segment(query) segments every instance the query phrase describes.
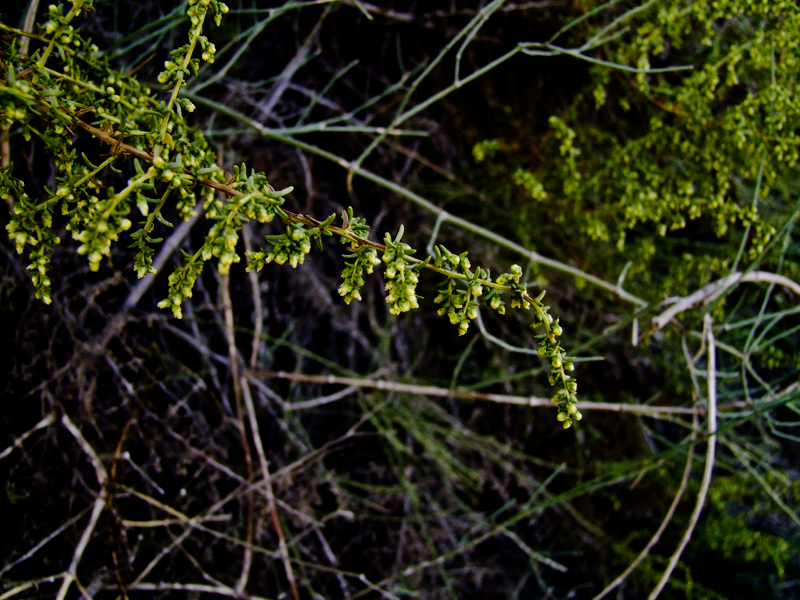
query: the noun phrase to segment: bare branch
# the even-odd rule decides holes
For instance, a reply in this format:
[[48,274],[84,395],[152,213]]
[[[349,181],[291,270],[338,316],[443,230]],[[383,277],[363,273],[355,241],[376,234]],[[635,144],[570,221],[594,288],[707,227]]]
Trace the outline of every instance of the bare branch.
[[[294,373],[266,371],[251,371],[250,376],[257,378],[269,378],[327,385],[341,385],[348,386],[345,390],[317,399],[293,403],[284,405],[287,410],[303,410],[327,404],[345,397],[357,388],[396,392],[400,393],[471,400],[475,400],[537,408],[551,408],[555,405],[549,398],[478,392],[459,388],[447,388],[403,383],[376,379],[344,377],[329,375],[311,375],[300,373]],[[579,402],[580,410],[597,410],[654,416],[661,414],[679,414],[690,415],[703,412],[702,409],[691,407],[655,406],[620,403],[592,402]]]
[[32,428],[15,439],[13,443],[2,452],[0,454],[0,459],[7,457],[16,448],[20,448],[23,442],[31,435],[37,431],[50,426],[55,422],[55,413],[49,413],[45,418],[40,421]]
[[272,517],[274,527],[278,538],[280,555],[283,562],[286,576],[289,582],[294,599],[299,600],[299,594],[292,567],[285,538],[276,505],[268,464],[261,440],[255,409],[252,399],[247,378],[243,376],[240,384],[249,422],[254,444],[261,468],[264,489],[267,495],[268,509]]
[[716,345],[711,316],[707,314],[704,318],[704,323],[707,348],[707,401],[708,405],[707,428],[707,444],[705,466],[695,506],[690,516],[688,525],[678,546],[670,558],[667,569],[665,570],[656,586],[648,597],[648,600],[655,600],[662,591],[690,540],[703,508],[704,502],[710,486],[715,458],[715,451],[717,439],[716,356]]
[[94,468],[99,486],[98,495],[94,503],[89,522],[86,527],[73,554],[72,560],[66,572],[60,589],[55,600],[64,600],[71,584],[75,581],[77,568],[87,545],[93,533],[100,515],[105,507],[107,491],[108,474],[97,454],[65,412],[60,421],[72,435],[82,450],[89,458]]
[[660,330],[682,312],[688,309],[702,305],[706,305],[722,295],[726,290],[740,282],[746,282],[767,283],[780,285],[789,289],[800,297],[800,285],[787,277],[777,274],[761,271],[752,271],[744,273],[736,272],[710,283],[688,296],[676,299],[668,309],[651,320],[655,330]]

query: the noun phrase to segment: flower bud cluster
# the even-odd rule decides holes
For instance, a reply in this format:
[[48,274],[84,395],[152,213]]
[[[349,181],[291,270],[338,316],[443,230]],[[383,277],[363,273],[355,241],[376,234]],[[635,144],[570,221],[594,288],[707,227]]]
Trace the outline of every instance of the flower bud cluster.
[[[66,45],[72,43],[75,31],[64,14],[62,5],[49,4],[48,9],[48,19],[42,27],[42,32],[48,36],[53,36],[54,41],[61,45]],[[84,10],[93,10],[93,4],[92,0],[88,0],[83,3]]]
[[[172,51],[169,58],[164,64],[164,70],[158,75],[158,82],[170,86],[176,85],[180,87],[185,85],[186,78],[190,75],[196,75],[199,69],[200,63],[199,59],[191,57],[195,43],[200,45],[201,59],[206,62],[213,63],[216,50],[215,46],[202,33],[203,24],[208,11],[212,13],[215,23],[219,25],[222,15],[228,12],[228,7],[223,3],[213,0],[190,0],[187,15],[190,19],[192,26],[190,33],[190,43]],[[190,110],[186,104],[184,107]]]
[[511,266],[509,273],[504,273],[498,276],[496,282],[501,285],[521,286],[522,269],[519,265],[515,264]]
[[213,16],[216,25],[219,26],[223,15],[228,13],[229,9],[227,5],[217,0],[189,0],[187,14],[190,18],[192,25],[196,27],[204,18],[209,9]]
[[153,258],[155,254],[155,249],[147,243],[157,243],[163,241],[163,239],[157,238],[151,238],[145,231],[145,229],[141,229],[130,235],[134,242],[130,247],[135,247],[139,249],[134,258],[134,268],[139,278],[143,278],[146,274],[155,273],[156,269],[153,266]]
[[241,259],[236,250],[239,238],[238,233],[238,228],[226,227],[226,221],[219,221],[213,225],[208,234],[204,245],[201,250],[201,256],[204,261],[210,260],[212,256],[217,257],[219,261],[218,269],[220,274],[228,274],[231,264],[239,263]]
[[35,293],[35,297],[40,300],[49,305],[53,301],[50,294],[51,282],[47,274],[50,264],[50,259],[52,248],[61,241],[58,238],[50,233],[40,246],[29,254],[31,261],[27,269],[31,274],[31,278],[34,285]]
[[447,315],[451,322],[459,326],[459,334],[463,335],[468,329],[470,321],[478,317],[479,305],[487,305],[501,314],[506,313],[502,295],[511,294],[511,307],[527,309],[534,308],[530,325],[532,329],[544,328],[545,332],[534,336],[539,355],[550,361],[549,384],[558,388],[552,399],[558,406],[558,419],[566,429],[583,417],[577,407],[577,382],[566,372],[574,370],[573,360],[567,357],[558,340],[563,332],[557,319],[553,319],[549,313],[549,307],[542,303],[545,293],[541,292],[535,299],[527,294],[525,285],[522,281],[522,268],[518,265],[512,265],[510,272],[499,275],[493,284],[489,271],[477,267],[473,272],[466,253],[455,255],[442,246],[436,246],[435,251],[434,266],[438,269],[454,272],[439,287],[439,293],[434,301],[442,305],[438,310],[438,314]]
[[261,270],[265,265],[274,261],[280,265],[288,263],[294,268],[303,263],[306,255],[311,251],[311,238],[313,234],[301,223],[294,223],[286,227],[286,233],[282,235],[266,236],[266,240],[272,244],[272,248],[269,252],[257,251],[248,251],[247,255],[250,261],[246,270]]
[[[110,187],[108,199],[101,199],[93,195],[84,201],[79,200],[76,207],[72,212],[68,229],[72,230],[72,237],[81,243],[76,252],[87,256],[91,271],[97,271],[102,257],[110,255],[111,243],[117,241],[120,233],[131,228],[132,223],[127,217],[130,211],[131,199],[141,193],[142,189],[151,189],[155,172],[152,168],[145,172],[137,162],[137,176],[129,180],[127,186],[117,193]],[[68,211],[68,204],[72,199],[73,193],[69,193],[69,189],[75,189],[79,186],[73,185],[58,188],[53,199],[57,199],[66,193],[65,206]]]
[[546,333],[535,336],[538,354],[548,359],[550,363],[549,378],[550,385],[558,388],[556,392],[552,397],[552,402],[558,405],[558,411],[557,420],[562,423],[564,429],[570,428],[573,423],[582,419],[582,415],[578,409],[577,394],[577,383],[574,378],[566,373],[574,370],[574,361],[566,355],[557,338],[562,332],[557,319]]
[[193,197],[192,188],[194,184],[193,180],[188,174],[184,172],[183,157],[179,152],[171,162],[164,162],[167,157],[163,155],[158,167],[151,167],[156,178],[163,183],[168,185],[172,192],[180,192],[182,197]]
[[175,175],[171,183],[176,189],[178,196],[176,207],[181,218],[187,220],[195,214],[195,208],[199,195],[204,205],[212,203],[215,196],[213,188],[205,186],[197,186],[196,173],[202,173],[206,178],[222,183],[225,179],[224,174],[217,164],[216,154],[210,149],[207,139],[199,132],[186,126],[185,121],[175,120],[169,124],[175,123],[177,129],[174,133],[178,136],[174,143],[175,159],[165,166],[173,168]]
[[[498,276],[496,283],[510,287],[512,296],[511,301],[511,308],[520,308],[527,310],[530,308],[531,304],[528,298],[525,285],[521,282],[522,270],[518,264],[513,264],[509,273],[504,273]],[[496,310],[504,315],[504,308],[501,300]],[[544,294],[543,292],[535,301],[539,303]]]
[[443,305],[438,309],[437,314],[447,316],[451,323],[458,326],[459,335],[464,335],[468,330],[470,322],[478,317],[479,311],[479,303],[484,291],[482,283],[489,279],[489,273],[478,267],[474,272],[470,270],[470,262],[465,251],[460,255],[456,255],[450,252],[443,246],[439,246],[434,249],[436,255],[434,261],[435,266],[458,272],[466,277],[466,281],[460,280],[450,277],[439,286],[439,292],[433,302]]
[[90,270],[97,271],[103,256],[110,256],[111,242],[118,241],[120,233],[129,229],[133,223],[127,218],[129,207],[125,204],[114,205],[114,198],[104,200],[99,200],[89,207],[88,216],[83,229],[79,231],[73,231],[72,237],[82,244],[77,249],[78,254],[86,255],[89,263]]
[[158,303],[158,308],[170,308],[175,318],[182,318],[182,314],[181,305],[184,300],[191,297],[194,285],[203,268],[203,262],[190,260],[187,264],[176,269],[168,278],[169,288],[168,297]]
[[[3,91],[3,100],[0,106],[0,127],[6,129],[22,125],[24,133],[33,114],[36,98],[30,84],[23,79],[18,79],[11,73],[6,87]],[[27,138],[30,134],[25,134]]]
[[265,174],[252,170],[248,176],[245,164],[233,167],[234,177],[231,186],[247,195],[247,202],[242,205],[241,211],[248,217],[262,223],[270,223],[276,216],[281,217],[286,216],[280,208],[284,202],[283,197],[294,191],[292,186],[277,191],[270,185]]
[[34,204],[24,190],[23,182],[16,178],[11,173],[12,164],[7,167],[0,169],[0,198],[7,200],[11,198],[15,200],[13,212],[9,223],[6,228],[10,238],[15,243],[18,254],[23,254],[26,244],[34,246],[38,244],[37,233],[40,228]]
[[[343,282],[338,289],[338,292],[343,298],[348,305],[352,300],[362,300],[360,290],[365,283],[364,274],[372,274],[374,267],[382,263],[376,249],[359,243],[358,241],[342,237],[341,242],[350,246],[354,253],[342,255],[347,259],[356,259],[352,262],[346,262],[342,275]],[[352,207],[348,207],[347,213],[343,212],[343,229],[362,239],[367,239],[370,228],[362,217],[354,217]]]
[[402,225],[394,241],[387,232],[384,243],[386,247],[382,260],[385,265],[384,273],[386,297],[386,301],[389,307],[389,312],[396,315],[418,307],[418,299],[415,292],[418,281],[418,271],[426,263],[418,263],[412,266],[407,262],[406,257],[412,255],[415,251],[407,244],[400,241],[403,234]]
[[169,58],[164,64],[164,70],[158,75],[157,80],[159,83],[170,86],[175,85],[184,86],[187,77],[196,74],[199,69],[200,61],[196,58],[189,58],[189,53],[191,48],[189,44],[186,44],[170,52]]
[[[66,228],[74,230],[86,224],[92,212],[86,199],[90,193],[99,187],[92,180],[87,166],[74,160],[76,152],[63,152],[60,168],[61,173],[56,179],[59,188],[40,204],[32,203],[22,188],[22,183],[12,178],[7,170],[0,171],[0,196],[15,198],[14,212],[7,228],[9,235],[16,243],[17,250],[21,255],[26,244],[37,247],[30,255],[31,263],[28,267],[36,292],[36,297],[50,303],[50,280],[47,274],[50,263],[50,253],[61,239],[52,231],[54,205],[61,202],[61,214],[71,214],[72,218]],[[89,265],[97,270],[103,250],[108,254],[111,242],[119,232],[130,226],[130,221],[117,214],[117,219],[110,222],[99,234],[99,238],[92,246],[92,252],[102,251],[100,255],[92,255],[97,260]],[[86,254],[89,249],[84,243],[82,253]],[[71,204],[77,205],[71,212]],[[86,234],[86,239],[92,237]]]
[[28,267],[34,286],[36,298],[48,304],[52,301],[50,293],[51,282],[47,274],[50,263],[50,256],[53,249],[61,240],[49,230],[52,218],[49,210],[45,209],[39,214],[22,187],[22,183],[10,174],[11,166],[0,169],[0,198],[5,200],[11,197],[16,199],[12,216],[6,228],[11,239],[15,242],[18,254],[23,254],[26,244],[34,248],[29,257],[31,262]]
[[[199,252],[199,257],[204,261],[210,260],[212,256],[219,259],[218,269],[221,274],[228,273],[231,265],[240,262],[240,257],[236,250],[239,238],[239,231],[244,223],[249,219],[255,219],[261,222],[270,222],[280,210],[279,206],[283,201],[267,197],[264,193],[275,194],[271,187],[265,192],[260,191],[254,186],[245,186],[252,191],[248,193],[236,196],[226,203],[219,201],[212,202],[207,211],[207,216],[215,222],[209,231],[203,246]],[[265,263],[270,261],[264,256]],[[285,236],[274,236],[279,239]]]
[[346,262],[342,275],[343,282],[338,289],[339,296],[342,296],[347,305],[354,299],[359,301],[362,300],[360,290],[365,283],[364,274],[372,274],[375,266],[382,264],[377,252],[374,248],[367,246],[362,246],[356,253],[343,255],[344,258],[349,258],[356,259],[352,262]]
[[201,56],[202,60],[210,64],[214,63],[214,56],[216,52],[216,48],[214,44],[209,41],[206,36],[200,36],[198,40],[201,46]]
[[446,315],[452,324],[457,325],[459,335],[464,335],[468,330],[470,322],[478,317],[479,311],[479,305],[477,299],[482,293],[482,286],[470,284],[468,289],[459,288],[455,279],[448,279],[439,286],[439,294],[435,297],[434,302],[442,305],[436,312],[440,315]]

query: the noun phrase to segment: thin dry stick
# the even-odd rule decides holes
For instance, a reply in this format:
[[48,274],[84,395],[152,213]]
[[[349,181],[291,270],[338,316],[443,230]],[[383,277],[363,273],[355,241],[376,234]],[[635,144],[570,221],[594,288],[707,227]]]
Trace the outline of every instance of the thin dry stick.
[[[130,457],[129,452],[123,450],[127,441],[132,426],[136,421],[137,409],[125,425],[116,446],[109,475],[109,493],[107,497],[107,506],[113,517],[114,525],[110,531],[110,538],[111,556],[118,588],[123,600],[129,600],[125,583],[128,575],[123,575],[123,568],[126,572],[131,566],[130,552],[127,545],[127,539],[114,492],[116,488],[119,463],[124,460],[128,464],[146,481],[163,495],[163,491]],[[130,395],[134,396],[135,392],[130,384],[124,379],[113,361],[108,357],[109,364],[113,366],[116,374],[120,377],[127,387]],[[121,557],[119,549],[124,549]]]
[[[250,370],[246,376],[252,377],[252,382],[273,395],[273,399],[285,410],[302,410],[318,407],[341,399],[353,393],[356,388],[368,388],[403,393],[471,400],[476,400],[540,408],[549,408],[553,406],[552,400],[531,396],[526,396],[485,393],[459,388],[446,388],[434,386],[425,386],[369,378],[354,378],[329,375],[311,375],[293,372]],[[327,396],[292,403],[288,403],[263,386],[259,379],[280,379],[326,385],[345,385],[349,387]],[[658,405],[640,405],[625,403],[591,402],[579,402],[580,410],[593,410],[635,414],[656,417],[661,414],[694,415],[704,415],[707,411],[702,407],[681,407]],[[757,406],[753,402],[739,401],[717,405],[717,412],[741,409],[751,409]],[[770,394],[768,400],[773,401],[789,394],[800,388],[800,383],[794,383],[777,394]]]
[[[166,527],[176,525],[186,525],[186,519],[163,519],[142,521],[122,520],[120,523],[126,527],[147,528],[151,528]],[[230,515],[210,515],[206,517],[196,517],[192,519],[192,523],[217,522],[226,522],[231,520]]]
[[[163,559],[195,531],[201,531],[222,540],[239,545],[245,545],[245,542],[204,526],[202,522],[216,520],[204,515],[212,515],[234,499],[254,491],[267,496],[262,482],[248,485],[246,481],[234,472],[199,452],[189,447],[194,454],[200,454],[216,468],[221,470],[242,485],[191,518],[179,511],[149,496],[132,489],[124,487],[121,491],[144,501],[174,517],[186,526],[183,532],[157,554],[128,587],[128,590],[137,589],[137,584],[148,585],[142,582],[158,564]],[[305,457],[272,475],[272,480],[288,476],[294,471],[315,458]],[[356,435],[355,430],[368,420],[369,415],[365,415],[340,441]],[[253,545],[252,551],[266,553],[274,559],[280,556],[279,551],[267,552],[262,548]],[[335,444],[330,442],[315,452],[319,459]],[[227,358],[220,357],[221,361],[227,364]],[[255,597],[248,593],[248,597]],[[173,437],[177,435],[172,432]]]
[[[189,592],[196,594],[201,594],[203,593],[220,595],[238,599],[243,597],[240,593],[230,587],[219,585],[215,586],[203,584],[186,584],[166,582],[150,583],[141,582],[133,584],[128,588],[133,591],[168,591],[172,590],[176,591]],[[269,600],[269,599],[251,594],[245,596],[250,600]]]
[[[156,589],[149,586],[156,586],[162,584],[145,583],[144,579],[163,558],[173,550],[180,547],[183,542],[195,530],[202,531],[224,541],[238,545],[245,545],[244,541],[206,527],[201,523],[211,518],[202,516],[213,513],[236,498],[255,489],[255,487],[243,486],[219,500],[196,516],[190,518],[179,511],[149,496],[140,493],[133,489],[123,488],[122,491],[138,498],[176,517],[188,527],[179,535],[153,559],[133,582],[127,586],[128,591],[140,589]],[[262,548],[253,545],[253,551],[264,553],[275,559],[279,553],[275,552],[269,552]],[[237,597],[257,598],[258,597],[248,593]],[[230,588],[224,587],[223,595],[229,595]],[[263,493],[263,485],[259,484],[258,492]],[[208,586],[210,591],[213,587]]]
[[286,575],[290,585],[294,599],[299,600],[299,595],[293,571],[288,553],[288,549],[279,516],[278,516],[269,468],[261,440],[256,415],[247,379],[244,375],[239,383],[247,412],[254,445],[258,456],[264,482],[264,489],[267,495],[268,511],[270,512],[275,530],[278,537],[279,549]]
[[[220,274],[225,327],[225,334],[228,350],[229,366],[232,379],[236,412],[236,426],[239,432],[244,453],[247,481],[252,480],[253,470],[251,455],[242,413],[241,389],[239,379],[239,367],[238,352],[235,344],[233,311],[230,293],[230,285],[229,274]],[[247,512],[246,539],[241,572],[235,588],[240,595],[246,587],[252,563],[252,551],[251,546],[254,532],[255,510],[254,498],[252,494],[247,495]]]
[[96,453],[66,413],[62,417],[61,422],[75,439],[83,451],[89,458],[94,468],[99,487],[99,491],[93,507],[89,522],[86,527],[73,554],[72,560],[67,570],[63,575],[64,579],[55,600],[64,600],[71,584],[75,581],[77,567],[92,535],[100,515],[105,507],[106,501],[106,492],[108,477],[106,470]]
[[[254,322],[253,326],[251,352],[248,364],[251,369],[255,368],[257,364],[260,345],[261,345],[261,336],[263,329],[264,316],[263,303],[261,297],[258,273],[252,270],[247,272],[253,298],[253,316]],[[242,228],[242,236],[246,253],[251,251],[253,247],[251,238],[252,232],[249,223],[245,223]]]
[[[243,493],[247,488],[243,486],[217,501],[194,517],[189,517],[181,512],[151,497],[129,488],[123,487],[121,491],[138,498],[165,512],[178,518],[186,527],[180,535],[173,538],[172,542],[163,548],[159,552],[144,568],[127,590],[135,589],[131,585],[140,583],[157,565],[165,557],[177,547],[196,530],[209,534],[219,539],[227,541],[234,541],[230,537],[210,528],[205,527],[201,522],[207,518],[202,515],[211,515],[220,509],[226,504]],[[239,544],[244,543],[239,540],[234,540]]]
[[[448,388],[410,384],[383,380],[342,377],[331,375],[311,375],[278,371],[251,371],[250,376],[258,378],[272,378],[328,385],[344,385],[350,388],[367,388],[380,390],[429,396],[476,400],[530,407],[554,407],[553,403],[550,399],[537,397],[486,393],[458,388]],[[701,408],[685,407],[637,405],[621,403],[589,402],[579,402],[580,410],[600,410],[654,416],[661,414],[701,414],[705,411]],[[284,405],[287,410],[300,410],[313,408],[339,399],[352,392],[346,388],[338,396],[334,394],[321,398]]]
[[214,469],[218,470],[238,483],[243,485],[246,484],[246,480],[227,466],[201,450],[194,447],[186,439],[170,428],[167,428],[166,431],[172,438],[182,443],[187,451],[193,455],[199,457]]
[[295,73],[306,61],[312,45],[318,37],[320,29],[324,20],[329,13],[330,7],[326,7],[312,30],[294,56],[286,65],[271,93],[265,103],[255,106],[266,119],[272,118],[274,108],[280,100],[290,83]]
[[[201,578],[205,581],[215,586],[222,587],[227,587],[224,583],[209,573],[201,562],[202,561],[193,555],[198,551],[194,548],[190,549],[186,547],[182,541],[176,544],[176,548],[183,556],[194,568]],[[173,540],[178,536],[173,533],[171,529],[168,528],[165,531]],[[198,552],[203,556],[202,555],[202,551]]]
[[707,344],[707,393],[708,411],[707,428],[708,436],[705,467],[698,496],[686,530],[678,546],[669,561],[668,566],[654,589],[649,596],[647,600],[655,600],[664,588],[690,539],[697,523],[711,482],[715,456],[717,422],[716,389],[716,345],[711,316],[707,313],[704,318],[705,335]]
[[[328,561],[334,567],[339,567],[339,562],[322,531],[322,527],[319,525],[314,528],[316,537],[319,542]],[[343,596],[349,594],[347,582],[342,573],[337,572],[336,577],[340,587]]]
[[0,459],[2,459],[9,455],[15,448],[19,448],[28,437],[39,430],[51,426],[55,421],[55,415],[52,412],[33,427],[15,439],[13,443],[2,452],[0,454]]
[[[682,478],[677,492],[661,524],[646,546],[622,574],[621,574],[600,593],[592,600],[600,600],[626,580],[630,575],[647,556],[651,550],[660,539],[667,526],[671,521],[688,483],[691,472],[694,454],[694,444],[689,446],[687,459]],[[693,441],[697,436],[697,416],[695,415],[693,420],[692,437]]]
[[370,589],[380,594],[383,598],[387,598],[391,600],[400,600],[398,597],[388,592],[383,590],[379,587],[369,581],[364,574],[360,574],[358,577],[360,581],[366,585]]
[[681,312],[699,305],[711,302],[732,286],[740,282],[760,282],[780,285],[791,290],[796,294],[800,295],[800,285],[787,277],[781,275],[763,271],[751,271],[745,273],[735,272],[723,278],[710,283],[688,296],[679,298],[666,310],[652,320],[652,324],[656,330],[662,329]]
[[35,580],[27,581],[15,586],[6,592],[0,595],[0,600],[6,600],[24,592],[32,588],[37,588],[43,584],[48,584],[53,582],[55,578],[53,577],[42,577]]
[[529,558],[531,560],[543,563],[553,569],[563,573],[569,572],[567,567],[532,549],[515,533],[509,529],[503,529],[502,533],[516,544]]
[[[23,31],[31,33],[34,28],[35,21],[39,3],[39,0],[31,0],[26,15],[23,26]],[[27,36],[21,36],[20,46],[19,50],[21,54],[28,54],[30,42],[30,38]]]

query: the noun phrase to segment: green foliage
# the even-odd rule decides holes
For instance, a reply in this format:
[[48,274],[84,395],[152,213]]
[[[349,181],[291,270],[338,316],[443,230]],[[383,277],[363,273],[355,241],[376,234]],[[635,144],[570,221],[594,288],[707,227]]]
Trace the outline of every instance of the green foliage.
[[[31,201],[10,166],[0,171],[3,198],[13,198],[15,210],[7,229],[21,255],[26,246],[33,246],[30,269],[37,298],[50,302],[49,256],[60,239],[54,232],[53,209],[59,205],[74,239],[81,243],[76,252],[87,257],[90,270],[97,271],[115,243],[131,228],[134,208],[145,218],[129,236],[135,249],[134,268],[140,278],[154,273],[153,258],[161,238],[153,237],[157,222],[167,228],[173,225],[162,216],[170,200],[183,220],[196,214],[199,201],[210,225],[202,246],[193,253],[182,251],[184,262],[169,275],[167,296],[157,304],[181,319],[183,302],[191,296],[205,263],[216,257],[218,273],[225,275],[239,261],[240,228],[251,220],[266,224],[277,218],[285,223],[285,233],[265,236],[271,249],[247,251],[248,270],[262,270],[268,263],[302,265],[314,242],[320,247],[321,236],[338,235],[356,251],[346,265],[339,291],[347,303],[359,298],[365,275],[382,261],[389,314],[397,315],[419,307],[416,290],[420,272],[431,261],[413,258],[414,250],[402,241],[403,227],[394,239],[387,233],[383,245],[368,241],[366,223],[344,212],[342,227],[332,226],[335,215],[322,222],[281,208],[291,187],[276,192],[264,175],[243,165],[225,173],[201,132],[189,126],[184,114],[195,111],[194,103],[178,94],[189,78],[197,75],[202,61],[213,64],[216,48],[202,32],[208,15],[218,26],[228,6],[216,0],[193,0],[188,4],[189,42],[171,52],[157,81],[170,89],[166,103],[134,77],[115,72],[88,39],[83,39],[71,22],[82,11],[92,10],[91,0],[76,0],[67,15],[60,6],[51,6],[43,40],[47,45],[28,56],[15,52],[19,32],[3,25],[9,36],[7,80],[2,84],[2,124],[29,139],[35,135],[45,144],[59,169],[58,188],[42,201]],[[512,307],[534,308],[536,315],[532,327],[546,330],[536,338],[540,355],[550,359],[557,376],[551,374],[550,383],[561,387],[553,401],[560,405],[558,419],[567,427],[581,417],[575,406],[575,384],[563,371],[563,364],[571,365],[557,339],[562,333],[539,298],[529,297],[520,281],[520,269],[492,284],[487,270],[470,271],[466,253],[454,262],[437,253],[434,270],[446,278],[437,301],[446,303],[442,310],[463,335],[483,304],[502,309],[501,294],[512,294]],[[111,156],[97,165],[74,149],[74,130],[80,128],[111,147]],[[121,157],[132,157],[134,172],[119,190],[101,182],[115,173]],[[456,291],[456,279],[468,282],[466,292]],[[493,293],[481,300],[483,285],[492,285]],[[91,124],[83,120],[85,115],[96,115]],[[24,80],[16,73],[30,73]]]
[[[785,2],[756,3],[733,1],[713,3],[662,2],[630,19],[613,44],[602,45],[602,61],[591,59],[589,89],[565,109],[549,117],[550,132],[542,139],[549,160],[536,159],[535,166],[506,170],[506,176],[530,196],[545,203],[537,214],[575,233],[575,238],[614,242],[624,260],[633,259],[632,272],[643,286],[649,285],[655,252],[640,252],[640,239],[655,231],[657,238],[694,239],[709,230],[724,244],[746,229],[749,233],[741,251],[692,249],[689,260],[670,265],[672,278],[682,279],[690,269],[708,276],[689,285],[701,284],[736,267],[740,256],[751,262],[761,256],[793,209],[784,199],[798,162],[800,114],[791,99],[797,95],[799,66],[794,50],[800,41],[800,16],[793,4]],[[518,144],[496,139],[477,144],[472,152],[478,162],[495,159],[499,164],[529,159],[513,150]],[[652,64],[691,65],[691,70],[659,72]],[[618,64],[637,66],[635,72],[615,69]],[[630,236],[635,247],[625,249]]]
[[[710,508],[707,521],[701,531],[701,538],[708,549],[726,559],[752,565],[761,564],[766,572],[775,573],[779,582],[783,583],[787,568],[791,568],[796,560],[795,545],[789,536],[783,536],[778,532],[759,528],[769,521],[770,513],[759,499],[760,488],[752,486],[752,480],[741,475],[717,476],[710,498]],[[794,491],[788,490],[787,499],[790,505],[796,505],[798,498],[797,481],[792,485],[780,485],[787,488],[795,487]],[[788,480],[787,474],[783,473],[777,479]]]

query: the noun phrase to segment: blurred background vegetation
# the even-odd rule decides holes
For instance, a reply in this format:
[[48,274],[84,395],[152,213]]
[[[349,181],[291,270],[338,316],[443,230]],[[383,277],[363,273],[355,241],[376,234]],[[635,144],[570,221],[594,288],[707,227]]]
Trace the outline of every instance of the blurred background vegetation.
[[[363,302],[344,305],[337,293],[342,247],[330,242],[297,270],[270,265],[255,276],[239,265],[227,277],[206,269],[181,322],[155,307],[167,290],[166,276],[138,285],[124,239],[97,273],[92,273],[66,236],[53,258],[53,305],[34,302],[25,261],[4,236],[1,261],[0,462],[0,598],[57,597],[64,572],[76,575],[69,597],[123,598],[192,597],[292,598],[279,530],[300,598],[644,598],[657,589],[663,598],[800,598],[800,515],[798,509],[800,248],[796,242],[800,63],[800,15],[793,2],[683,2],[294,0],[234,4],[220,27],[208,29],[218,55],[185,90],[198,109],[192,117],[227,169],[242,162],[265,173],[276,188],[295,186],[286,208],[321,218],[350,206],[371,225],[374,240],[402,226],[419,255],[439,242],[497,273],[522,264],[532,293],[544,288],[575,362],[584,421],[564,432],[555,421],[555,407],[528,407],[526,399],[549,396],[545,366],[535,354],[522,317],[486,314],[464,337],[434,310],[435,280],[420,278],[421,309],[396,318],[387,313],[380,277],[368,280]],[[79,25],[119,69],[153,85],[169,51],[183,44],[187,30],[184,3],[100,1]],[[43,147],[11,130],[3,151],[34,198],[53,186],[55,173]],[[88,446],[107,472],[104,508],[90,537],[82,540],[99,487]],[[192,221],[164,234],[173,252],[203,243]],[[27,5],[3,8],[2,23],[23,28]],[[252,225],[243,237],[253,247],[276,227]],[[258,466],[262,446],[270,474]]]

